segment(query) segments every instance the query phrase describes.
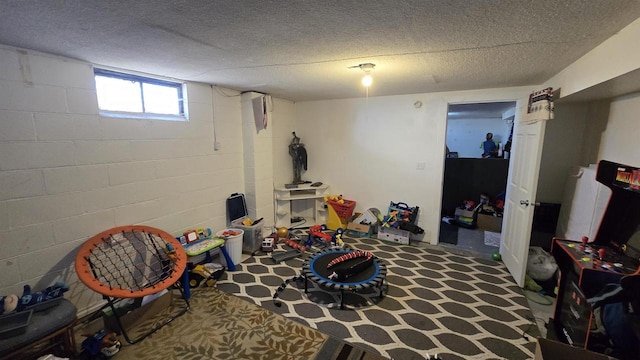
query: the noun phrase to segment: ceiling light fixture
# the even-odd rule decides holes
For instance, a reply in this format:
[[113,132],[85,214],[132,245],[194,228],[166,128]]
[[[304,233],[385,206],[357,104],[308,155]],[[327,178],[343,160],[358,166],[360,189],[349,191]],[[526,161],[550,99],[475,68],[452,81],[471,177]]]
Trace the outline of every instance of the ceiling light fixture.
[[370,74],[374,69],[375,68],[375,64],[371,63],[365,63],[354,66],[349,67],[352,68],[359,68],[365,72],[365,76],[363,77],[361,81],[363,86],[367,87],[367,88],[371,85],[373,80]]

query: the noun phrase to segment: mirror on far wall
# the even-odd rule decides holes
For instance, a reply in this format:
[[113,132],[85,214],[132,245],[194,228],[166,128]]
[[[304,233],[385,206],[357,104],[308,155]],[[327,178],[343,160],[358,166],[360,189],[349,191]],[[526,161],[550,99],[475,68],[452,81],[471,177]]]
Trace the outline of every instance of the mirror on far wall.
[[[508,153],[503,152],[508,142],[512,131],[516,102],[489,102],[483,103],[449,104],[446,135],[447,157],[470,158],[482,158],[485,153],[484,143],[487,139],[487,134],[491,132],[496,148],[489,157],[485,154],[484,158],[499,158],[508,157]],[[487,146],[489,152],[491,146]]]

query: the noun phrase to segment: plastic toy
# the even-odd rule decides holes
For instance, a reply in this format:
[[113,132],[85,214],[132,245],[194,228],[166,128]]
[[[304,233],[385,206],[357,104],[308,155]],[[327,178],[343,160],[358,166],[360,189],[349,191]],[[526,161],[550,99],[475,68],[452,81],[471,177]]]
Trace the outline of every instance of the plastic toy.
[[340,263],[344,262],[348,260],[357,258],[361,257],[365,257],[367,261],[373,257],[373,255],[371,252],[359,250],[354,250],[356,251],[349,252],[332,260],[332,261],[327,264],[327,269],[328,269]]
[[380,213],[379,218],[382,227],[396,227],[398,226],[398,222],[397,217],[398,211],[393,211],[388,214],[390,215],[382,216]]
[[311,239],[316,238],[321,239],[328,243],[332,241],[332,236],[323,232],[327,229],[326,225],[313,225],[309,230],[309,239]]
[[305,245],[300,243],[300,239],[296,238],[288,238],[284,239],[284,243],[288,246],[294,248],[291,250],[272,254],[272,258],[276,263],[297,257],[304,253],[308,249]]
[[288,228],[284,227],[281,227],[277,229],[277,235],[279,239],[284,239],[288,238],[289,234],[289,232]]
[[221,236],[226,237],[231,236],[235,236],[239,235],[239,232],[232,230],[229,229],[222,232]]
[[196,265],[193,269],[189,271],[189,287],[195,288],[201,285],[203,281],[206,286],[210,287],[214,285],[216,281],[220,279],[224,272],[224,266],[217,269],[213,269],[207,266],[203,265]]
[[264,239],[261,246],[261,250],[265,252],[272,252],[274,248],[275,244],[275,239],[271,237],[269,237]]
[[328,195],[324,196],[324,201],[326,202],[329,200],[334,201],[340,204],[344,204],[345,202],[342,195]]
[[342,228],[338,228],[332,237],[331,242],[333,244],[338,247],[343,247],[344,245],[344,243],[342,239],[342,234],[343,236],[344,231]]
[[104,330],[102,330],[92,336],[88,336],[82,343],[82,349],[92,356],[101,355],[108,357],[115,355],[121,348],[121,344],[117,337],[117,333],[108,333]]
[[209,228],[203,229],[205,228],[199,228],[195,230],[199,239],[201,239],[210,238],[212,235],[212,230]]
[[168,243],[166,243],[165,254],[166,252],[167,257],[170,261],[175,262],[177,261],[177,254],[175,249],[172,244]]
[[293,248],[302,252],[305,252],[307,249],[308,248],[304,245],[299,243],[299,240],[295,239],[285,239],[285,244]]

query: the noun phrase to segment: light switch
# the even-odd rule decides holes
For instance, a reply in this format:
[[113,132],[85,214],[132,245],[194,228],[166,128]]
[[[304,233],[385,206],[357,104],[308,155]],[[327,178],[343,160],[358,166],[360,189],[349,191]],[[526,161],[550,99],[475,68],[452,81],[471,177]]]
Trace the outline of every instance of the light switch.
[[419,170],[424,170],[425,168],[425,162],[417,162],[416,169]]

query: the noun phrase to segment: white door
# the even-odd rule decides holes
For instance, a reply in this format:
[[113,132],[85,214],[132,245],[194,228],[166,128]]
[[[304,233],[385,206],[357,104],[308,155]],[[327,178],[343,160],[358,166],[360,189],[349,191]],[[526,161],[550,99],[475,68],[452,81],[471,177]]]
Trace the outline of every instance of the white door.
[[[527,125],[519,123],[521,111],[516,111],[512,151],[510,161],[505,207],[504,225],[502,230],[500,252],[504,262],[517,284],[522,288],[524,285],[532,225],[537,186],[546,122],[542,121]],[[523,101],[520,101],[518,108],[521,108]]]

